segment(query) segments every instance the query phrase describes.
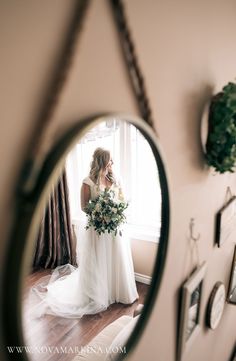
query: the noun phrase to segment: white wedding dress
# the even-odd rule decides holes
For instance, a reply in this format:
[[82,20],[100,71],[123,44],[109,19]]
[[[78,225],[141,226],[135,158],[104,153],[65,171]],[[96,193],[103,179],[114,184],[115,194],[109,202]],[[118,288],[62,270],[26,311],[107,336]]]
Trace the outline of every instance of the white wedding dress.
[[[51,314],[69,318],[79,318],[87,314],[94,314],[106,310],[109,305],[116,302],[120,302],[124,304],[132,304],[138,297],[135,280],[132,256],[129,238],[125,236],[124,230],[121,237],[117,231],[117,235],[105,233],[99,236],[91,227],[86,231],[84,225],[79,231],[79,250],[78,269],[68,264],[57,267],[53,272],[49,280],[47,276],[40,279],[40,282],[34,286],[31,290],[40,300],[31,311],[37,318],[45,314]],[[91,193],[91,199],[95,199],[101,190],[94,183],[91,179],[87,177],[82,182],[89,185]],[[115,192],[115,198],[119,198],[119,187],[113,184],[111,189]]]

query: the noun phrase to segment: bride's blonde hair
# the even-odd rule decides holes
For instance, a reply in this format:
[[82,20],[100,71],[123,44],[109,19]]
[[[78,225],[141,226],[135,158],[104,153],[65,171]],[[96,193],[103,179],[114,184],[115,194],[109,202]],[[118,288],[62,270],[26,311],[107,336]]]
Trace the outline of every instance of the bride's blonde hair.
[[[94,183],[99,184],[100,182],[100,177],[103,170],[105,169],[109,162],[111,158],[110,151],[104,149],[99,147],[94,151],[89,176],[92,180]],[[114,175],[112,171],[110,171],[107,175],[108,180],[112,183],[115,183],[115,179]]]

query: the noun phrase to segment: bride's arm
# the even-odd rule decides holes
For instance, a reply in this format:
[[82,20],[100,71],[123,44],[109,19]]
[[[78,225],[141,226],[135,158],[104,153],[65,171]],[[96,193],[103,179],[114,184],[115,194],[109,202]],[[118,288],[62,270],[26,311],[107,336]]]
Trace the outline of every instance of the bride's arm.
[[124,201],[125,199],[123,191],[120,185],[119,184],[118,189],[119,189],[118,198],[120,201]]
[[117,181],[118,193],[118,200],[123,201],[125,201],[125,197],[123,189],[122,182],[120,178],[120,176]]
[[81,208],[84,212],[85,211],[85,207],[86,207],[88,202],[89,202],[91,194],[90,191],[90,186],[87,184],[83,183],[81,189]]

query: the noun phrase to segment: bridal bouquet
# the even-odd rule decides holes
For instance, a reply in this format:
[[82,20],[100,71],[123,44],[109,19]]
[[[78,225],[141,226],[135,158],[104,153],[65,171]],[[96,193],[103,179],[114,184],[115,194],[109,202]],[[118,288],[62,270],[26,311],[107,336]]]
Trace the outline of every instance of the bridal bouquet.
[[86,228],[87,230],[92,226],[99,235],[106,232],[110,233],[113,232],[116,236],[119,226],[123,223],[125,223],[126,219],[124,212],[128,205],[126,202],[121,201],[117,202],[114,198],[115,194],[112,190],[105,189],[95,200],[90,200],[87,205],[85,210],[87,218],[88,218]]

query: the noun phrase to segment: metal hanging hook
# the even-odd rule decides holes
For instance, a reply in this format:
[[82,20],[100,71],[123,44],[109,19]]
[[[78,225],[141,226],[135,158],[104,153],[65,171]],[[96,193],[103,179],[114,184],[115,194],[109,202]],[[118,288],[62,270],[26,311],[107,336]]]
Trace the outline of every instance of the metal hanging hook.
[[225,200],[225,204],[227,204],[233,196],[234,196],[232,191],[230,187],[231,186],[227,186]]
[[191,239],[196,242],[197,241],[200,239],[200,234],[199,232],[197,236],[194,236],[194,228],[195,222],[194,218],[191,218],[190,221],[190,226],[189,224],[190,230],[190,239]]
[[227,186],[226,193],[226,195],[230,197],[230,198],[233,197],[233,193],[230,187],[231,186]]

